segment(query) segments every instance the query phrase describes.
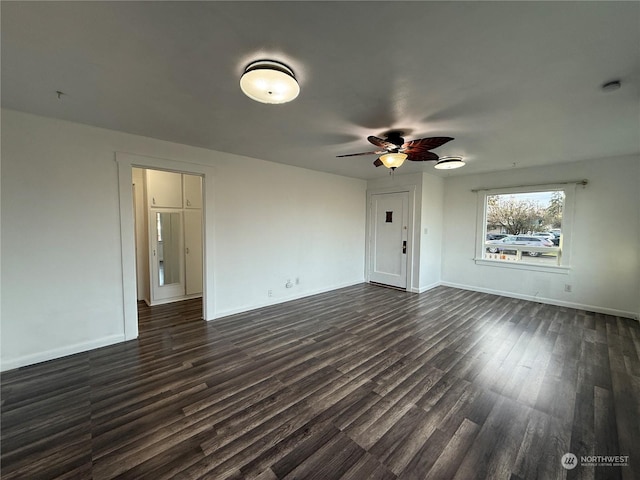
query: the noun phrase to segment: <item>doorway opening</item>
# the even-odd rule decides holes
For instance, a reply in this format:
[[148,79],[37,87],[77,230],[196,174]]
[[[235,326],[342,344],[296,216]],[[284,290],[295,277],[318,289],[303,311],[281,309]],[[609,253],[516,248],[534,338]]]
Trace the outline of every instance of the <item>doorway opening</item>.
[[203,297],[203,253],[202,176],[186,173],[133,167],[132,172],[136,265],[136,296],[138,301],[143,301],[150,306]]
[[[180,216],[184,230],[184,210],[194,211],[200,209],[200,222],[201,232],[199,236],[201,257],[198,262],[203,272],[199,275],[202,319],[209,321],[213,319],[215,310],[213,259],[213,252],[210,247],[214,234],[212,185],[214,174],[213,167],[209,165],[164,159],[133,154],[116,152],[115,157],[118,173],[122,270],[124,340],[138,339],[139,330],[138,311],[138,292],[137,271],[146,269],[137,268],[138,258],[150,260],[150,256],[136,255],[136,213],[134,198],[142,196],[147,199],[147,215],[149,205],[154,205],[159,213],[176,213],[177,207],[166,206],[165,197],[155,197],[139,187],[134,187],[133,173],[135,168],[160,173],[175,173],[181,176],[184,174],[196,177],[202,190],[197,198],[199,205],[188,198],[189,206],[182,196],[183,203]],[[163,257],[162,269],[166,284],[168,259]],[[165,217],[160,216],[161,223],[174,223],[170,215],[166,222]],[[157,263],[155,276],[160,281],[160,263]],[[146,272],[151,272],[154,264],[149,260]],[[191,289],[183,295],[197,297]],[[151,278],[149,278],[149,298],[151,304]],[[184,239],[179,248],[185,249]],[[158,257],[158,246],[156,245],[156,260]],[[137,216],[144,216],[144,209]],[[195,215],[187,212],[187,217]],[[148,218],[145,226],[149,227]],[[186,259],[182,259],[183,265]]]

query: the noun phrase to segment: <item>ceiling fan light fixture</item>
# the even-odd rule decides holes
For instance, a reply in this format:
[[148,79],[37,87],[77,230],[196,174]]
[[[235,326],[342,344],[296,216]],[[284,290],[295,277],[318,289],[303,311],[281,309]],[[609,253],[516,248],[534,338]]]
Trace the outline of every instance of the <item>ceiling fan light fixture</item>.
[[434,167],[434,168],[439,169],[454,169],[462,167],[466,164],[461,157],[457,156],[444,156],[446,157],[441,157]]
[[404,162],[407,157],[407,155],[403,153],[387,153],[379,157],[386,168],[394,169],[401,166]]
[[299,85],[292,70],[288,67],[280,62],[269,60],[261,60],[250,63],[246,68],[240,80],[240,86],[243,92],[250,98],[261,103],[274,104],[280,104],[289,102],[293,100],[299,95],[300,89]]

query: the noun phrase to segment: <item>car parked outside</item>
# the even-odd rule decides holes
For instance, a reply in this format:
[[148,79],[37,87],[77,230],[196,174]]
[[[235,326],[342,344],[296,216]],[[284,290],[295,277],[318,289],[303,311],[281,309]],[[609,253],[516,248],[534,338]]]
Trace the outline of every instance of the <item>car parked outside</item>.
[[532,236],[541,237],[547,238],[547,239],[551,240],[556,237],[555,236],[555,235],[549,232],[535,232],[537,233],[533,233]]
[[[501,239],[488,241],[489,244],[496,245],[486,248],[491,253],[495,253],[512,250],[508,248],[510,245],[525,246],[548,247],[553,247],[554,245],[552,241],[544,237],[529,235],[510,235]],[[542,253],[538,251],[532,251],[528,252],[522,251],[533,257],[539,256]]]
[[537,232],[532,235],[538,237],[543,237],[548,239],[552,242],[554,246],[559,246],[560,240],[560,234],[557,235],[552,232]]
[[509,235],[505,234],[500,234],[492,233],[488,233],[486,236],[486,240],[498,240],[506,237],[507,236]]
[[549,234],[550,233],[554,235],[553,243],[555,246],[559,246],[560,242],[561,234],[561,230],[557,229],[552,229],[554,230],[550,230]]

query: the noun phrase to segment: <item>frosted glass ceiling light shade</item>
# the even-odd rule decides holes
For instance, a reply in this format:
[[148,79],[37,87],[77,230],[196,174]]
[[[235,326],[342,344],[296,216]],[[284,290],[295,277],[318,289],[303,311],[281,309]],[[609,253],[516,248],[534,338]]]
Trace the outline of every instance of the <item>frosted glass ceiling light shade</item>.
[[276,104],[280,104],[289,102],[295,99],[298,95],[300,91],[299,85],[295,78],[293,71],[285,65],[275,61],[262,60],[251,63],[247,66],[240,80],[240,86],[243,92],[250,98],[261,103]]
[[394,169],[402,165],[407,157],[407,155],[403,153],[388,153],[381,156],[380,155],[380,159],[386,168]]
[[434,168],[439,169],[453,169],[462,167],[466,164],[462,159],[462,157],[452,156],[446,157],[441,157],[434,167]]

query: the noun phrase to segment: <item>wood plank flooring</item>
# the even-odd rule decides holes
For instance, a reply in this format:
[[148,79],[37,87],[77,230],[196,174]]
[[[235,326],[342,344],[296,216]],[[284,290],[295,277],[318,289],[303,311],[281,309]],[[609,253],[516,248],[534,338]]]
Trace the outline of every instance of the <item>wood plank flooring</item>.
[[[1,375],[2,479],[317,479],[327,480],[410,479],[640,479],[640,329],[638,321],[443,287],[419,295],[363,284],[210,322],[199,321],[201,302],[188,301],[151,308],[140,306],[140,339],[8,372]],[[628,466],[582,466],[566,471],[559,460],[567,452],[584,455],[630,455]]]

